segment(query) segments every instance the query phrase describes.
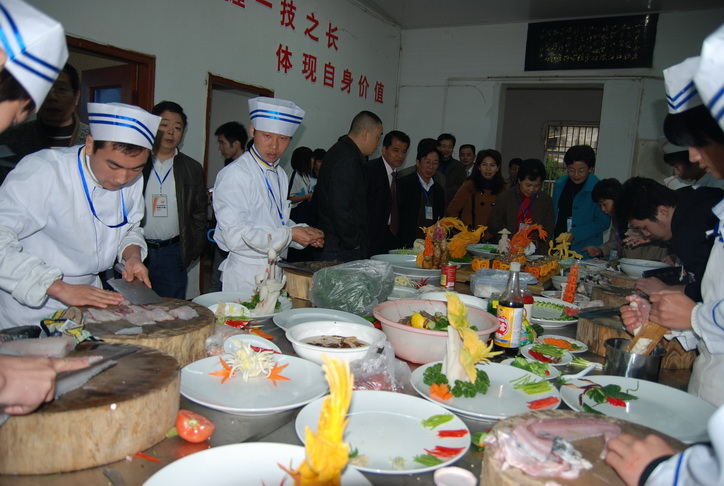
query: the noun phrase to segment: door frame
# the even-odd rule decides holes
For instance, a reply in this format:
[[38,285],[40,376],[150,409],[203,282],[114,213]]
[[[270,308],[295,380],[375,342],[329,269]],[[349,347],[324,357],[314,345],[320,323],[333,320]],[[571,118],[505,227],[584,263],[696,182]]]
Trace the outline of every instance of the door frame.
[[148,111],[152,109],[154,100],[155,90],[155,80],[156,58],[153,56],[108,45],[101,44],[88,40],[66,35],[67,43],[69,47],[96,55],[105,57],[135,65],[137,66],[138,89],[134,93],[134,103],[138,106]]

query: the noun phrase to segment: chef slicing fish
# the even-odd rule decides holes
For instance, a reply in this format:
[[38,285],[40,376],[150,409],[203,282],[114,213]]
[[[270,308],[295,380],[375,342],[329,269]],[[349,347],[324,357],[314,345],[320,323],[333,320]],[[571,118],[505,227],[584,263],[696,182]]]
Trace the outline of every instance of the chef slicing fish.
[[[221,263],[223,290],[250,295],[256,286],[255,276],[264,273],[268,265],[267,240],[270,234],[274,251],[283,257],[290,244],[293,248],[301,249],[308,245],[319,247],[324,245],[324,235],[320,230],[296,223],[289,218],[291,207],[287,198],[288,178],[286,173],[279,165],[280,159],[289,146],[293,135],[303,120],[304,111],[290,101],[262,97],[249,99],[250,133],[254,142],[251,149],[220,171],[215,182],[213,204],[217,222],[214,238],[222,250],[229,252],[228,258]],[[272,274],[269,278],[278,279],[278,275]]]

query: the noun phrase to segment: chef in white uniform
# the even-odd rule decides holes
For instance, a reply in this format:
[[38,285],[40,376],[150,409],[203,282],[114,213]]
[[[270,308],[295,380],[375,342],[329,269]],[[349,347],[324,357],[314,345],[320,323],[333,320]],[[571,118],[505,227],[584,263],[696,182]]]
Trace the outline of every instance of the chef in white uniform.
[[100,289],[99,272],[110,269],[117,260],[125,265],[124,279],[139,278],[150,286],[147,269],[142,262],[146,255],[146,245],[139,225],[144,213],[141,170],[145,164],[161,119],[133,105],[88,103],[88,109],[91,132],[84,145],[61,149],[43,150],[25,157],[9,175],[0,189],[0,328],[36,323],[56,310],[75,305],[88,305],[102,308],[123,301],[121,294]]
[[284,256],[288,247],[301,249],[310,244],[317,247],[323,246],[323,231],[301,224],[297,224],[289,219],[290,203],[287,198],[288,178],[284,170],[279,166],[280,158],[288,148],[292,137],[302,121],[305,112],[292,102],[279,99],[260,97],[249,100],[250,126],[249,130],[254,142],[252,148],[226,167],[218,174],[213,191],[213,204],[217,222],[214,238],[222,250],[229,252],[228,258],[221,263],[223,290],[238,292],[250,296],[256,286],[255,276],[264,273],[269,266],[267,256],[270,234],[272,246],[278,254]]
[[[677,454],[658,437],[651,436],[641,441],[625,434],[609,442],[606,460],[628,484],[643,484],[650,486],[680,484],[705,486],[724,483],[724,345],[724,249],[724,200],[712,209],[720,220],[712,232],[715,239],[702,281],[703,303],[695,303],[681,293],[672,292],[653,297],[652,319],[670,327],[690,328],[689,335],[697,343],[700,354],[696,361],[688,391],[720,407],[709,420],[708,429],[711,444],[697,444]],[[724,24],[705,40],[700,57],[688,62],[694,67],[693,84],[682,85],[695,89],[714,120],[701,118],[701,113],[707,113],[699,103],[690,107],[687,116],[679,127],[679,136],[689,139],[690,160],[697,163],[718,179],[724,179]],[[705,131],[694,133],[692,125]],[[655,312],[662,317],[660,321],[654,318]],[[680,144],[686,140],[670,140]],[[694,138],[704,139],[694,144]]]

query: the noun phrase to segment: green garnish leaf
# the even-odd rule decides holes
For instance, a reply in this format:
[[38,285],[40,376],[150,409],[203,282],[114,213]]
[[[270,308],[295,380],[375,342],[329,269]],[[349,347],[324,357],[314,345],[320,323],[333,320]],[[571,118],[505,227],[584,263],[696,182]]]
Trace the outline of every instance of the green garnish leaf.
[[433,429],[454,419],[454,415],[450,414],[440,414],[438,415],[434,415],[426,419],[422,420],[421,423],[423,427]]
[[604,415],[603,413],[599,411],[594,409],[586,404],[583,404],[582,407],[582,411],[584,412],[597,414]]
[[355,449],[350,450],[349,454],[349,458],[351,459],[356,457],[359,455],[359,451],[357,448],[353,448]]
[[443,463],[443,461],[431,454],[426,454],[422,455],[414,456],[414,461],[419,463],[425,466],[435,466]]

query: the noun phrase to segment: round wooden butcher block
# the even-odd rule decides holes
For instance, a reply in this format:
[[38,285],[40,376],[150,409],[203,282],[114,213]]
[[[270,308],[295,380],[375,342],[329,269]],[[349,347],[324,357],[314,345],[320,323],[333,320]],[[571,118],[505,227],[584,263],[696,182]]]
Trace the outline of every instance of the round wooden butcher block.
[[119,358],[116,365],[95,376],[82,387],[72,391],[45,405],[32,414],[12,417],[0,428],[0,474],[47,474],[72,471],[98,466],[120,460],[152,446],[163,440],[169,429],[174,426],[179,406],[180,375],[177,360],[151,348],[116,344],[94,343],[90,345],[81,344],[70,356],[100,355],[109,356],[129,347],[136,349],[133,353]]
[[[107,342],[145,346],[157,349],[177,359],[181,368],[206,356],[205,340],[213,334],[216,319],[214,315],[208,308],[189,301],[177,299],[165,299],[164,301],[153,305],[168,310],[188,305],[198,313],[198,317],[187,320],[178,319],[141,326],[142,333],[133,335],[114,334],[117,330],[126,327],[138,327],[126,321],[112,321],[96,324],[87,324],[86,329],[94,335]],[[117,306],[109,306],[107,310],[113,310]]]
[[[510,467],[503,472],[501,463],[494,456],[491,450],[486,447],[481,474],[480,486],[540,486],[548,484],[596,486],[625,484],[611,467],[606,464],[600,456],[604,446],[604,438],[599,436],[571,442],[574,448],[580,452],[582,456],[593,464],[593,468],[582,472],[578,478],[573,480],[545,477],[530,477],[517,468]],[[547,419],[584,418],[594,418],[617,424],[623,432],[639,438],[644,438],[650,434],[658,435],[668,442],[676,450],[683,450],[686,446],[677,440],[654,430],[634,423],[602,415],[587,414],[568,410],[551,410],[521,414],[504,420],[495,425],[491,432],[502,429],[509,430],[531,418]]]

